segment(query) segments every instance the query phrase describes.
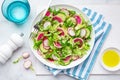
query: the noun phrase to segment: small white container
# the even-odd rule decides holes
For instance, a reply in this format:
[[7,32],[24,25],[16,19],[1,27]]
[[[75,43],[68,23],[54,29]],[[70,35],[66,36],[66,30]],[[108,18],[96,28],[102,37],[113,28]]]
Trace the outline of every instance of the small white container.
[[[106,51],[108,51],[108,50],[113,50],[117,52],[119,56],[120,57],[120,51],[117,49],[116,48],[113,48],[111,47],[111,48],[108,48],[104,50],[102,53],[101,58],[100,58],[100,63],[102,65],[103,68],[109,71],[117,71],[120,70],[120,60],[119,60],[119,64],[117,66],[114,66],[114,67],[110,67],[104,64],[104,62],[103,62],[103,56]],[[119,59],[120,59],[120,58]]]

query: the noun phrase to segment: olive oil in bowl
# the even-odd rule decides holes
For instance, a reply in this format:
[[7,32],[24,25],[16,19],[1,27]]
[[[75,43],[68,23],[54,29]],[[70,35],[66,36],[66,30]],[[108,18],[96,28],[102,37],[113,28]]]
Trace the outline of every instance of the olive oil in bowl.
[[115,71],[119,69],[120,69],[120,54],[119,50],[118,50],[114,48],[110,48],[106,49],[103,53],[101,58],[102,66],[106,69],[110,71]]

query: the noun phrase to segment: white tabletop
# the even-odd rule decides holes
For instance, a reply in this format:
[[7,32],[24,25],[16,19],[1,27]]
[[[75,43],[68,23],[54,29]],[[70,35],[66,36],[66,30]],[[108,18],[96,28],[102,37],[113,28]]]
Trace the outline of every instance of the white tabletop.
[[[8,61],[5,65],[1,65],[0,63],[0,80],[26,80],[40,80],[38,79],[47,80],[74,80],[73,78],[66,76],[63,74],[61,74],[55,77],[47,70],[44,67],[34,56],[31,51],[27,42],[28,36],[33,19],[35,18],[40,11],[44,9],[49,0],[45,0],[40,2],[39,0],[29,0],[31,7],[31,13],[26,23],[22,25],[17,25],[13,23],[8,21],[3,17],[1,11],[0,14],[0,44],[1,44],[5,43],[8,39],[9,36],[13,33],[19,33],[23,32],[25,34],[24,38],[25,42],[24,46],[17,51],[15,51],[13,56]],[[83,7],[87,7],[92,9],[104,15],[105,16],[105,20],[111,23],[112,23],[112,29],[105,42],[97,59],[92,72],[91,72],[89,80],[91,80],[95,78],[95,80],[115,80],[119,80],[120,78],[120,71],[112,73],[105,70],[101,67],[99,63],[100,57],[101,52],[106,48],[111,47],[115,47],[119,49],[120,49],[120,43],[119,45],[120,38],[118,34],[120,33],[119,29],[120,25],[119,23],[120,15],[119,17],[120,11],[119,12],[120,6],[120,4],[119,6],[120,1],[115,0],[114,3],[109,2],[108,0],[104,0],[96,2],[95,0],[92,0],[93,4],[88,0],[83,1],[83,2],[79,0],[80,1],[70,0],[60,0],[58,1],[54,0],[52,3],[52,5],[61,3],[74,5],[75,6],[81,9]],[[23,52],[29,52],[31,55],[30,59],[32,60],[33,66],[35,70],[35,72],[33,72],[29,70],[25,70],[23,67],[23,61],[25,60],[21,60],[18,64],[13,64],[12,61],[19,57]],[[0,3],[1,6],[2,2],[2,0]],[[87,1],[89,2],[84,2]]]

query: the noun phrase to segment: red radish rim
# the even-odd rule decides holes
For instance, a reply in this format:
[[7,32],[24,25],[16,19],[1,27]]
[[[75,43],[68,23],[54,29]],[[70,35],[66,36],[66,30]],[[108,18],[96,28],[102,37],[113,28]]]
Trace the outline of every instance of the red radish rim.
[[38,36],[37,37],[37,41],[40,41],[38,40],[43,39],[44,35],[43,31],[41,34],[40,32]]
[[[75,43],[79,41],[80,42],[80,46],[79,44],[80,48],[83,46],[83,42],[82,38],[75,38],[74,41]],[[77,41],[76,42],[76,40],[77,40]]]
[[[47,37],[44,37],[43,40],[43,46],[45,49],[49,49],[50,47],[48,45],[48,41]],[[45,42],[45,41],[47,40],[47,46]]]
[[51,12],[50,14],[50,11],[47,11],[45,15],[46,16],[50,16]]
[[47,59],[48,61],[53,62],[54,62],[54,59],[48,58]]
[[60,32],[62,32],[58,35],[62,36],[66,35],[65,34],[64,30],[62,28],[58,28],[56,29]]
[[58,48],[61,48],[62,47],[60,43],[58,42],[54,42],[54,46]]
[[55,16],[54,15],[53,20],[56,20],[61,23],[62,22],[64,21],[60,18],[61,17]]
[[64,60],[64,62],[66,62],[70,61],[71,57],[72,56],[67,56]]
[[80,16],[76,15],[73,17],[76,19],[76,23],[79,24],[83,23],[82,22],[82,20]]

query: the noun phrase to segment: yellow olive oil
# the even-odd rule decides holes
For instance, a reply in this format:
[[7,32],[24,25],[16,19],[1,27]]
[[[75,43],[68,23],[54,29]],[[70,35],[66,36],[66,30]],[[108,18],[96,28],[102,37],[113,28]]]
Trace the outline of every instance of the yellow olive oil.
[[120,58],[119,53],[114,50],[108,50],[104,52],[102,58],[104,64],[109,67],[114,67],[118,65],[120,61]]

